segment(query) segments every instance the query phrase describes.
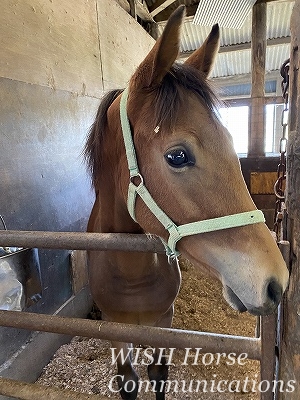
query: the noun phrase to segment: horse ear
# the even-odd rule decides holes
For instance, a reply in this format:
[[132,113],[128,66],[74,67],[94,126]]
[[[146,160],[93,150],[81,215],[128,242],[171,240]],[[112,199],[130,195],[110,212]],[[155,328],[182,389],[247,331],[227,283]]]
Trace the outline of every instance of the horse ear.
[[201,47],[197,50],[193,52],[185,62],[185,64],[190,65],[203,72],[207,77],[212,70],[215,58],[219,50],[220,42],[220,38],[219,27],[216,23],[212,28],[212,29],[209,35]]
[[158,85],[169,70],[178,56],[180,37],[180,29],[183,18],[185,14],[185,6],[181,5],[171,15],[167,23],[161,36],[157,41],[152,49],[137,69],[131,80],[131,84],[134,88],[145,87],[150,87],[154,85]]

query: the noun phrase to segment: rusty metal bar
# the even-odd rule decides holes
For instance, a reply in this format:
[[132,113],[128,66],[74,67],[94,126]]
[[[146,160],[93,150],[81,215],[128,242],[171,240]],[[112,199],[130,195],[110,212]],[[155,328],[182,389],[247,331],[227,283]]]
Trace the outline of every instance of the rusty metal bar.
[[164,253],[165,249],[161,241],[158,237],[141,234],[113,233],[98,233],[76,232],[58,232],[36,231],[28,231],[0,230],[0,246],[13,246],[34,248],[48,248],[59,249],[82,250],[111,250],[128,251],[149,252]]
[[[281,306],[278,307],[277,313],[267,316],[261,317],[261,325],[260,329],[261,339],[261,354],[260,369],[261,381],[265,381],[272,382],[273,379],[278,379],[277,372],[277,368],[280,361],[277,357],[276,353],[279,353],[280,342],[281,342],[280,332],[282,324],[281,317]],[[289,268],[290,252],[290,242],[282,240],[278,242],[279,248],[288,268]],[[272,386],[266,392],[262,392],[261,395],[260,400],[273,400],[277,398],[276,394],[272,390]]]
[[245,337],[193,331],[128,324],[63,317],[25,312],[7,311],[0,311],[0,325],[37,331],[53,332],[62,334],[83,336],[91,338],[95,338],[140,344],[145,344],[158,347],[183,349],[188,348],[202,348],[204,353],[215,353],[220,352],[228,354],[231,353],[238,355],[242,353],[247,353],[249,359],[255,359],[260,360],[261,356],[261,344],[260,339]]
[[290,269],[290,242],[285,240],[280,240],[282,241],[279,241],[278,245],[282,255],[286,263],[288,269]]
[[28,383],[0,377],[0,394],[24,400],[39,400],[43,399],[52,400],[108,400],[111,398],[104,396],[81,393],[69,390],[52,387],[44,386],[46,385]]
[[[271,382],[274,380],[276,357],[275,351],[276,341],[276,336],[277,314],[275,313],[267,316],[261,317],[261,350],[260,371],[261,381],[266,381]],[[274,397],[274,393],[272,390],[272,385],[266,392],[261,392],[260,400],[272,400]]]

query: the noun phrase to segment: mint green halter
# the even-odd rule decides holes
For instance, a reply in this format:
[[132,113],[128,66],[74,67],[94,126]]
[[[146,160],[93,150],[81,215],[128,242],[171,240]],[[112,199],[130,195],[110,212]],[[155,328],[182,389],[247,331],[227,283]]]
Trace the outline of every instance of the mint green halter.
[[[127,204],[128,210],[132,218],[136,221],[135,214],[135,202],[138,194],[153,214],[169,233],[168,243],[163,242],[166,248],[166,252],[168,256],[175,257],[180,254],[176,249],[177,243],[182,237],[203,233],[260,223],[265,221],[262,211],[256,210],[210,219],[195,222],[177,226],[157,204],[145,186],[143,178],[139,170],[130,126],[127,114],[127,108],[128,88],[126,88],[122,94],[120,105],[120,112],[121,124],[126,152],[127,159],[130,176]],[[133,183],[134,177],[139,178],[138,186]]]

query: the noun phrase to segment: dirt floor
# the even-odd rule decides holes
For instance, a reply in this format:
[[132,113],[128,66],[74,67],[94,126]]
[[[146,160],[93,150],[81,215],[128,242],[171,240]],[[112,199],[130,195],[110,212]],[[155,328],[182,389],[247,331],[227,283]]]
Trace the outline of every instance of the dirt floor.
[[[259,362],[247,359],[243,360],[244,365],[237,365],[237,359],[232,366],[228,358],[223,360],[217,365],[217,357],[211,362],[210,356],[204,359],[199,356],[197,365],[193,365],[193,359],[189,358],[188,365],[182,365],[186,351],[176,350],[172,361],[175,365],[170,367],[169,377],[170,385],[166,399],[195,399],[213,400],[217,399],[236,400],[258,400],[259,396],[256,383],[259,382]],[[197,272],[193,266],[181,260],[181,267],[183,279],[181,291],[176,301],[173,327],[177,328],[246,336],[255,336],[256,318],[247,313],[240,314],[232,310],[225,302],[222,297],[222,289],[220,283],[213,277]],[[109,342],[79,337],[75,337],[70,344],[64,345],[58,350],[49,364],[45,368],[38,382],[47,385],[52,385],[88,393],[105,395],[114,399],[121,399],[110,388],[110,383],[116,372],[116,366],[111,364],[112,356]],[[138,365],[136,369],[142,380],[147,380],[146,369],[145,365]],[[154,399],[154,394],[149,391],[145,393],[142,388],[138,398],[143,400]],[[117,387],[114,381],[111,387],[115,391]]]

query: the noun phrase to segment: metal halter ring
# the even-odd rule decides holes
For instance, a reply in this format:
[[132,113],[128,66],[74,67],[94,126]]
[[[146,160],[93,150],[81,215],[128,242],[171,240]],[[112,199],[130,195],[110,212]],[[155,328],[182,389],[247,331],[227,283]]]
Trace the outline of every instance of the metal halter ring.
[[[139,173],[137,173],[131,176],[130,177],[130,181],[134,186],[139,187],[143,185],[144,185],[144,181],[143,176]],[[134,178],[139,178],[140,180],[139,184],[134,183]]]

